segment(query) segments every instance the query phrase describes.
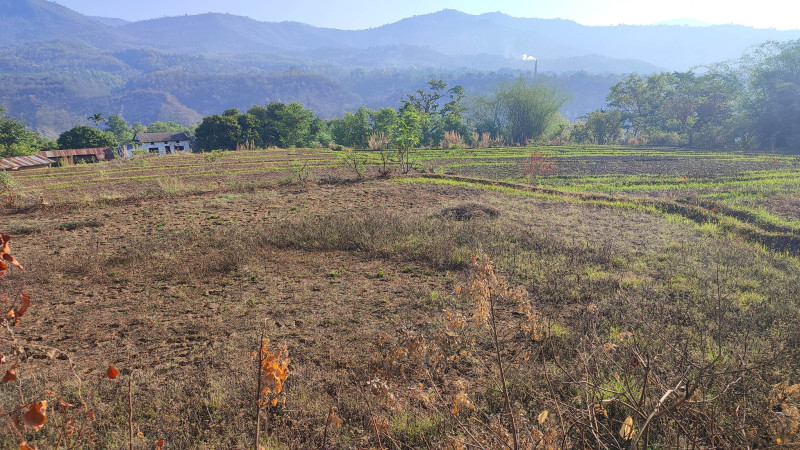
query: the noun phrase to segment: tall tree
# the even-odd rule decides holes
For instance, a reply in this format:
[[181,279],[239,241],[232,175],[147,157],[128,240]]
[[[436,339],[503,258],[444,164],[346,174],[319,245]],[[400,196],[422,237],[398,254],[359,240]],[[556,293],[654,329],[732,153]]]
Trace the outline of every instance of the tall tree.
[[495,121],[499,126],[504,136],[512,143],[518,145],[526,145],[529,141],[544,136],[553,126],[557,125],[560,115],[559,109],[566,102],[567,97],[559,93],[554,89],[542,84],[530,84],[521,76],[517,82],[503,86],[495,93],[493,109],[496,115]]
[[584,117],[585,121],[577,127],[573,134],[576,140],[580,142],[583,139],[589,142],[601,145],[611,143],[620,138],[623,113],[617,109],[607,110],[602,109],[593,112]]
[[355,113],[346,112],[342,119],[334,119],[330,121],[330,129],[334,142],[340,145],[361,149],[367,148],[369,138],[372,132],[372,127],[370,123],[370,116],[375,112],[361,106]]
[[745,127],[749,135],[753,137],[758,145],[767,148],[800,149],[800,85],[800,40],[781,43],[775,42],[766,43],[744,58],[742,68],[749,76],[749,87],[744,104],[744,111],[747,122]]
[[409,108],[414,108],[418,113],[421,133],[420,140],[423,146],[431,147],[438,146],[442,140],[446,131],[454,130],[463,133],[467,131],[464,122],[465,109],[462,104],[464,97],[464,89],[460,85],[448,89],[446,83],[441,80],[432,80],[428,82],[429,90],[419,90],[414,94],[407,95],[400,109],[400,113]]
[[108,132],[115,136],[116,140],[121,144],[129,144],[133,139],[134,135],[127,123],[119,114],[112,114],[106,121],[106,126],[104,131]]
[[95,127],[99,128],[99,124],[105,122],[106,120],[102,113],[95,113],[90,116],[87,119],[95,124]]
[[37,134],[31,131],[22,123],[12,118],[5,116],[5,111],[0,107],[0,157],[21,156],[36,153],[40,143]]
[[665,100],[666,116],[678,122],[681,130],[687,138],[687,145],[693,146],[695,133],[701,131],[710,126],[719,125],[731,118],[735,87],[731,84],[735,81],[718,73],[708,73],[698,77],[692,71],[683,73],[673,73],[672,83]]
[[241,127],[238,121],[237,115],[225,114],[227,115],[215,115],[204,117],[202,121],[198,126],[195,132],[195,142],[199,151],[224,150],[234,150],[239,142],[241,134]]

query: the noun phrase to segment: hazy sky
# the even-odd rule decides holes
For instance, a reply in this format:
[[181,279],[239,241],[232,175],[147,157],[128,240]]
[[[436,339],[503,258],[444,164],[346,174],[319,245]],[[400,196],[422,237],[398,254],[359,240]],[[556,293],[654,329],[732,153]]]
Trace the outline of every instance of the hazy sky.
[[213,12],[237,14],[264,21],[292,20],[319,26],[352,29],[375,27],[414,15],[424,14],[450,8],[473,14],[498,11],[517,17],[559,18],[570,19],[585,25],[648,24],[672,19],[689,18],[712,24],[737,23],[761,28],[800,29],[800,15],[796,12],[800,4],[795,0],[765,0],[741,2],[734,0],[493,0],[223,0],[56,0],[61,4],[84,14],[138,20],[167,16]]

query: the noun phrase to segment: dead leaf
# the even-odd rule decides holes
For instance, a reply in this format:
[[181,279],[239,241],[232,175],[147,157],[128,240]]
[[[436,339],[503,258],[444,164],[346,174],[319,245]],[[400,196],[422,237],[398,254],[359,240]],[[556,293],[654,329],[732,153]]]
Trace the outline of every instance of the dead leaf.
[[116,379],[119,375],[119,371],[112,365],[110,365],[107,370],[106,373],[106,377],[110,379]]
[[0,381],[1,382],[5,383],[10,382],[17,380],[16,370],[17,370],[18,365],[15,363],[13,366],[8,369],[6,373]]
[[538,416],[538,423],[541,425],[543,425],[547,420],[549,416],[549,411],[547,410],[543,410]]
[[19,269],[20,271],[24,270],[23,266],[11,255],[7,253],[2,254],[2,259],[9,262]]
[[39,402],[35,402],[28,405],[28,409],[22,416],[22,421],[23,425],[35,431],[39,431],[44,425],[47,419],[46,412],[47,402],[43,400]]
[[343,421],[336,413],[333,407],[330,409],[327,420],[327,425],[331,426],[334,428],[338,428],[342,425]]
[[16,317],[20,317],[24,316],[25,313],[29,307],[31,303],[30,298],[27,294],[23,293],[20,294],[20,295],[22,299],[22,305],[15,311]]
[[635,429],[632,417],[628,416],[623,423],[620,429],[619,434],[623,439],[628,440],[633,439],[636,435],[636,429]]
[[164,447],[164,441],[162,437],[155,442],[155,450],[162,450]]
[[36,447],[28,444],[24,441],[20,443],[20,450],[36,450]]

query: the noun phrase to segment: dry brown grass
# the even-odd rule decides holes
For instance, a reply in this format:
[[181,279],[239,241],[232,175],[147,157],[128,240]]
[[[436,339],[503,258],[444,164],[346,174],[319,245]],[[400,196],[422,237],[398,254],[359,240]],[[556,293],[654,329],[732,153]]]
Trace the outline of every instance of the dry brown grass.
[[[581,447],[625,446],[619,431],[628,416],[640,431],[663,395],[680,381],[697,383],[691,401],[649,421],[647,445],[760,446],[775,441],[768,398],[775,384],[795,378],[799,340],[796,322],[798,266],[796,260],[664,216],[452,186],[420,185],[372,180],[360,183],[271,186],[250,191],[196,192],[184,195],[141,197],[130,203],[19,211],[7,222],[21,230],[25,224],[38,224],[16,238],[15,253],[31,267],[8,282],[27,286],[38,304],[30,310],[21,338],[70,351],[97,413],[97,436],[110,449],[127,443],[126,386],[101,378],[109,364],[134,375],[134,424],[143,435],[136,445],[144,449],[161,437],[169,448],[240,448],[252,446],[254,369],[251,353],[266,318],[271,342],[286,343],[293,357],[284,389],[286,406],[268,410],[264,441],[290,448],[317,448],[325,438],[329,447],[461,448],[476,434],[491,449],[490,429],[501,435],[510,428],[487,333],[458,323],[473,314],[473,302],[454,295],[455,286],[468,281],[469,256],[481,250],[511,286],[523,285],[548,329],[544,339],[532,340],[512,325],[501,327],[510,399],[521,441],[542,435]],[[77,387],[66,362],[30,349],[21,376],[24,397],[31,401],[48,388],[74,401]],[[442,209],[476,203],[499,212],[494,219],[461,221],[441,217]],[[30,441],[46,446],[55,436],[47,426]],[[520,317],[514,304],[499,310],[510,325]],[[18,402],[18,392],[0,387],[0,403]],[[325,431],[332,405],[344,423]],[[795,397],[774,394],[789,412]],[[4,449],[8,431],[0,429]]]

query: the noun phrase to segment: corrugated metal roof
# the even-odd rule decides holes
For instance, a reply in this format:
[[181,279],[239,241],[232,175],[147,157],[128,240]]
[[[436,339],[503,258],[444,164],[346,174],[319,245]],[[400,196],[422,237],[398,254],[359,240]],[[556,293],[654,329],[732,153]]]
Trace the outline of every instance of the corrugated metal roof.
[[170,142],[168,141],[182,141],[189,140],[188,134],[187,136],[185,132],[180,132],[176,133],[172,132],[166,132],[162,133],[142,133],[138,134],[134,137],[134,141],[141,143]]
[[5,158],[0,161],[0,170],[16,170],[24,167],[47,166],[54,163],[54,161],[43,156],[39,155],[33,155],[29,156],[21,156]]
[[113,158],[113,154],[110,147],[101,147],[99,148],[90,148],[74,149],[54,150],[42,151],[38,152],[38,155],[50,158],[72,157],[77,156],[88,156],[92,155],[96,156],[98,160],[104,160]]

